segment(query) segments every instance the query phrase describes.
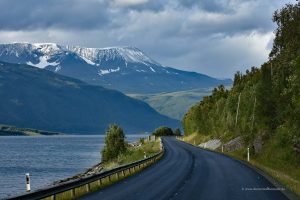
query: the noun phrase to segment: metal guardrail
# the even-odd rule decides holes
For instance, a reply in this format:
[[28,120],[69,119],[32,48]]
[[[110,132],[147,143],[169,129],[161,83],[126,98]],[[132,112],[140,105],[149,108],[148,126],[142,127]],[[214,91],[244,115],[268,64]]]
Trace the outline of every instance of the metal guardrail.
[[[76,189],[80,188],[84,188],[85,190],[80,196],[91,192],[91,187],[89,186],[93,183],[96,184],[100,189],[103,184],[102,179],[108,178],[110,183],[113,176],[117,180],[118,180],[133,174],[142,169],[149,166],[154,163],[162,157],[164,153],[164,148],[161,140],[160,145],[161,151],[153,156],[140,160],[126,165],[120,166],[111,170],[106,171],[86,177],[72,181],[64,183],[54,186],[38,190],[18,196],[6,198],[9,200],[28,200],[43,199],[56,200],[57,195],[67,192],[70,192],[70,199],[77,197],[76,193]],[[58,199],[64,199],[63,197]],[[127,173],[127,176],[124,174]]]

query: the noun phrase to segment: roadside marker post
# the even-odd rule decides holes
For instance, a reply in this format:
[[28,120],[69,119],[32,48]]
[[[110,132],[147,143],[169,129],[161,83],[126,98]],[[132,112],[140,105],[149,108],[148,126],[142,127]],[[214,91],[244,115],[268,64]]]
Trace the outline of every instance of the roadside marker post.
[[250,161],[250,157],[249,146],[247,149],[247,161],[249,162]]
[[30,177],[29,173],[27,173],[25,174],[26,182],[26,192],[30,192],[31,188],[30,187]]

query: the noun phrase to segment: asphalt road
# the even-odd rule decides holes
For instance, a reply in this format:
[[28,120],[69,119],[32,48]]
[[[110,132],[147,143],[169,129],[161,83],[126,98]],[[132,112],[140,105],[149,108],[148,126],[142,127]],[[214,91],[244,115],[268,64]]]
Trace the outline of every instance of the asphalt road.
[[172,138],[163,139],[166,152],[164,156],[159,162],[137,174],[97,192],[85,196],[80,199],[87,200],[153,200],[182,199],[191,200],[195,199],[204,200],[232,200],[236,199],[241,200],[280,200],[287,199],[279,190],[269,190],[275,187],[262,176],[252,169],[231,158],[209,151],[203,150]]

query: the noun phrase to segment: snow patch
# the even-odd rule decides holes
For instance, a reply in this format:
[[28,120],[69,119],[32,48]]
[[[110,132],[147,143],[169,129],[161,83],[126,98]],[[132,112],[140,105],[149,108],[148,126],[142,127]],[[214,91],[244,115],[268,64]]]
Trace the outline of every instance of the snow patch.
[[150,68],[152,72],[156,72],[151,66]]
[[61,70],[61,66],[59,65],[55,68],[55,72],[57,72]]
[[86,63],[92,65],[97,65],[95,63],[88,59],[82,56],[80,56]]
[[45,56],[43,56],[39,58],[39,63],[35,64],[34,64],[30,61],[26,63],[26,64],[36,67],[43,69],[48,66],[56,66],[60,64],[61,63],[55,62],[48,62],[47,57]]
[[99,70],[99,73],[97,73],[101,76],[107,74],[111,73],[110,72],[110,70]]
[[138,72],[147,72],[144,70],[135,70]]
[[33,43],[33,47],[34,46],[38,48],[50,48],[55,50],[59,50],[60,49],[56,43]]
[[101,76],[106,74],[113,73],[120,71],[120,67],[116,68],[118,69],[110,69],[102,70],[100,69],[98,74]]
[[165,72],[169,74],[170,72],[168,70],[164,69]]

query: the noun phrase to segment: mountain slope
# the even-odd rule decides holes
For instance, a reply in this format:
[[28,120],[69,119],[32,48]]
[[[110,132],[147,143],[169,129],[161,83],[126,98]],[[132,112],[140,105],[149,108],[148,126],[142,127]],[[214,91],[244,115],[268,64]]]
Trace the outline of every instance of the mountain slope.
[[40,68],[44,68],[57,73],[79,79],[91,84],[104,86],[105,87],[119,90],[126,93],[151,93],[170,92],[212,87],[222,84],[227,85],[231,85],[231,80],[220,80],[198,73],[179,70],[169,67],[165,67],[155,61],[149,57],[143,52],[136,48],[132,47],[89,48],[67,46],[63,46],[51,43],[38,43],[34,44],[24,43],[14,43],[12,44],[4,44],[0,45],[0,60],[5,62],[27,64]]
[[98,86],[91,86],[81,81],[56,74],[49,71],[40,69],[26,65],[11,64],[0,62],[0,123],[23,127],[52,131],[71,133],[79,133],[92,134],[97,133],[102,134],[106,128],[110,123],[116,123],[123,127],[127,132],[134,133],[147,131],[151,131],[155,128],[161,125],[166,125],[174,127],[179,126],[179,122],[161,115],[144,102],[130,98],[119,92]]

